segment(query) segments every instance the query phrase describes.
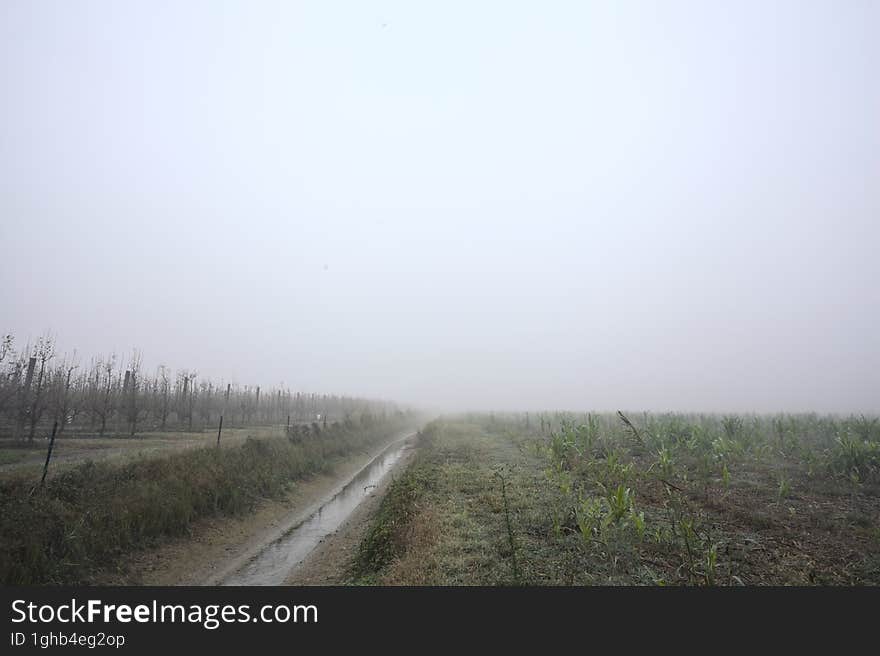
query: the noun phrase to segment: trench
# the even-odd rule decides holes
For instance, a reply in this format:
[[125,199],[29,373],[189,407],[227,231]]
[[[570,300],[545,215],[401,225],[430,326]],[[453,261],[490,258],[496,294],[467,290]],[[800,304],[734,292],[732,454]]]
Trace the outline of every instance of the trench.
[[390,445],[363,468],[335,494],[302,522],[264,546],[243,566],[220,581],[220,585],[239,586],[266,586],[281,585],[287,578],[321,542],[325,537],[336,531],[355,510],[384,479],[410,446],[413,434]]

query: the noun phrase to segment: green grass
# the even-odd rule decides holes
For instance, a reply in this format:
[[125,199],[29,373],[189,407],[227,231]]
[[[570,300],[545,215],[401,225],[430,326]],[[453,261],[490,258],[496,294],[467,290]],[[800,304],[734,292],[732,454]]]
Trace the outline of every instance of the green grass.
[[17,463],[27,458],[32,455],[31,452],[20,448],[4,448],[0,450],[0,466]]
[[[350,582],[356,584],[516,584],[519,576],[514,567],[515,555],[510,547],[518,548],[520,538],[516,534],[517,516],[523,505],[521,470],[501,471],[492,465],[506,459],[497,453],[516,449],[509,444],[495,442],[476,425],[434,422],[423,430],[417,448],[417,455],[404,474],[391,485],[353,564]],[[500,476],[504,476],[507,489],[507,514]],[[506,516],[510,516],[513,541],[507,529]]]
[[359,448],[377,444],[406,427],[402,421],[382,424],[332,426],[313,439],[297,444],[283,437],[245,440],[242,444],[226,448],[198,448],[126,462],[88,462],[65,469],[39,488],[21,477],[0,482],[0,581],[7,585],[87,582],[89,574],[112,563],[119,555],[169,537],[186,534],[195,519],[218,515],[235,515],[254,509],[262,499],[283,495],[296,480],[327,469],[335,458]]
[[352,575],[361,578],[361,583],[370,582],[377,572],[381,572],[405,552],[407,546],[406,537],[406,530],[413,517],[417,502],[430,481],[426,475],[429,471],[419,466],[411,466],[403,476],[392,483],[366,536],[360,545],[352,570]]
[[[209,431],[193,432],[143,432],[134,437],[127,435],[109,435],[102,438],[65,433],[56,440],[49,470],[49,477],[86,461],[115,460],[138,460],[149,456],[187,449],[215,445],[217,432],[215,428]],[[45,461],[48,439],[38,439],[30,444],[4,439],[0,441],[0,466],[6,465],[0,473],[0,479],[34,476],[34,472],[41,472]],[[252,426],[245,428],[224,428],[222,438],[222,448],[239,445],[249,437],[262,438],[282,435],[285,429],[280,426]],[[7,453],[9,460],[2,460]]]
[[880,430],[875,419],[803,416],[555,415],[525,420],[525,416],[471,416],[446,419],[429,425],[411,469],[395,483],[362,546],[350,579],[353,583],[467,585],[694,585],[879,584],[877,563],[880,559]]

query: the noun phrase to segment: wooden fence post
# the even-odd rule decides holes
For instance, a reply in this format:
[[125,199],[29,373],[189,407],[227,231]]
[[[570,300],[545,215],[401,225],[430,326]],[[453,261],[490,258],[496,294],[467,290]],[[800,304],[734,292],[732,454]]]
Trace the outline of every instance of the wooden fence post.
[[41,480],[40,484],[41,488],[44,484],[48,469],[52,453],[57,430],[58,428],[58,421],[55,420],[49,444],[48,449]]
[[[223,419],[223,413],[221,413],[220,418],[219,426],[218,428],[217,445],[219,448],[222,429]],[[228,384],[224,400],[224,407],[223,405],[224,413],[226,408],[230,394],[231,384]]]

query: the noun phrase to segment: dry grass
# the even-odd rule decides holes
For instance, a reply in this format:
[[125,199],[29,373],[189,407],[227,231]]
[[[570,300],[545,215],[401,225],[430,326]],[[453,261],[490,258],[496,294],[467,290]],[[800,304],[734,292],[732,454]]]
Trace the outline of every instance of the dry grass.
[[376,580],[378,585],[433,585],[437,580],[438,562],[431,549],[438,541],[440,532],[437,514],[433,509],[417,507],[410,520],[403,529],[400,541],[401,553],[388,566]]

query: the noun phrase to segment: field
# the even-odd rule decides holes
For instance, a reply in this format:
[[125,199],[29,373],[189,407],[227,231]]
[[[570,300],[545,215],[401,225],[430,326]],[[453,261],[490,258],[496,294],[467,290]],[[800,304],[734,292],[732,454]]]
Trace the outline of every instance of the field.
[[843,585],[880,584],[880,425],[876,419],[802,416],[556,415],[464,416],[434,421],[422,432],[417,459],[391,486],[350,568],[349,583],[405,585]]
[[[753,416],[546,413],[542,414],[475,414],[440,418],[422,427],[409,457],[364,507],[356,523],[327,538],[321,567],[300,569],[299,581],[361,585],[880,585],[880,421],[874,418],[803,415]],[[0,448],[0,577],[4,584],[96,582],[133,554],[146,554],[176,539],[188,548],[201,543],[198,522],[217,517],[212,530],[223,534],[225,523],[253,516],[269,499],[285,513],[293,486],[320,473],[332,478],[333,467],[349,454],[374,452],[401,430],[419,425],[417,415],[401,413],[382,418],[369,415],[325,425],[255,426],[224,429],[221,448],[216,448],[216,432],[144,432],[135,437],[66,436],[57,440],[46,484],[39,485],[47,442],[5,441]],[[249,530],[261,531],[267,527],[251,522]]]
[[[67,435],[55,442],[48,475],[52,476],[70,467],[88,460],[97,461],[109,460],[118,461],[129,461],[157,454],[203,446],[216,445],[217,430],[204,430],[196,432],[187,431],[171,432],[154,431],[142,433],[133,438],[127,435],[101,437]],[[0,439],[0,479],[17,477],[38,479],[45,462],[49,440],[44,437],[31,443],[7,439]],[[221,448],[238,445],[249,438],[259,439],[283,435],[285,426],[253,426],[245,428],[231,428],[222,430]]]

